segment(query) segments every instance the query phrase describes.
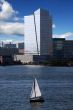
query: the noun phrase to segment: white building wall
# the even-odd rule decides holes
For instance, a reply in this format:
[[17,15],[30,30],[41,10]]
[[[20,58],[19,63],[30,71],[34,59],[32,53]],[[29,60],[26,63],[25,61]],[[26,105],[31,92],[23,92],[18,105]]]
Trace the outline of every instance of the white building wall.
[[28,16],[25,16],[24,19],[24,38],[25,50],[24,48],[25,53],[36,53],[37,51],[36,40],[35,33],[34,20],[34,16],[32,15]]
[[22,55],[16,55],[14,58],[15,62],[16,60],[19,61],[19,59],[22,63],[26,63],[33,62],[33,58],[32,54],[26,54]]

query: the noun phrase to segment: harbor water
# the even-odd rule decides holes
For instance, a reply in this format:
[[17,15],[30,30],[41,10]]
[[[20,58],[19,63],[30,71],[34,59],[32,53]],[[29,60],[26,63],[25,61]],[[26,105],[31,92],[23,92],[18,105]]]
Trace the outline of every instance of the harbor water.
[[[0,110],[73,110],[73,67],[53,67],[43,66],[27,65],[23,65],[21,66],[1,66],[0,69]],[[36,78],[37,80],[41,90],[43,96],[45,101],[44,103],[32,103],[31,105],[29,99],[32,86],[33,81],[36,76]]]

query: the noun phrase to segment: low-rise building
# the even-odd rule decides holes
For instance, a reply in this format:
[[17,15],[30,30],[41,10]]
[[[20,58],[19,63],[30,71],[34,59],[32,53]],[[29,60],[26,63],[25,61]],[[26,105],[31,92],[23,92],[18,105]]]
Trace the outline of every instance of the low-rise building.
[[10,43],[5,43],[4,46],[6,48],[16,48],[16,44]]
[[64,57],[70,59],[72,58],[73,60],[73,40],[67,40],[65,41],[64,50]]
[[53,57],[57,59],[65,58],[64,57],[64,50],[65,46],[64,48],[65,44],[65,38],[53,38]]
[[13,63],[14,59],[14,55],[17,55],[18,53],[18,49],[16,48],[10,48],[0,47],[0,64],[9,64]]
[[19,50],[19,54],[24,54],[24,42],[19,42],[21,43],[17,43],[16,46],[18,49]]

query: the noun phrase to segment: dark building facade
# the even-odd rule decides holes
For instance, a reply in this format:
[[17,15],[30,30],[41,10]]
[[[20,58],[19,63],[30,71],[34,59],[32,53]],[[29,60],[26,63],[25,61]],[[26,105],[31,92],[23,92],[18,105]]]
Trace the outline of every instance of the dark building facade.
[[47,64],[48,62],[48,65],[51,61],[51,56],[47,55],[33,55],[33,62],[40,63],[40,64],[44,63]]
[[73,61],[73,40],[67,40],[64,38],[53,38],[53,54],[51,58],[51,56],[47,56],[41,55],[42,56],[37,55],[39,56],[35,55],[33,57],[33,61],[38,62],[43,62],[48,61],[48,63],[52,61],[53,61],[53,63],[57,64],[61,63],[59,64],[63,64],[67,62],[68,63]]
[[73,40],[65,40],[65,38],[53,38],[53,57],[58,59],[59,58],[63,58],[64,59],[69,58],[67,59],[73,58]]
[[65,46],[64,48],[65,43],[65,39],[63,38],[53,38],[53,58],[57,59],[61,59],[64,58],[64,50]]
[[24,54],[24,42],[19,42],[21,43],[17,43],[17,47],[19,51],[19,54]]
[[16,48],[16,44],[8,43],[10,44],[4,44],[4,47],[7,48]]
[[0,64],[12,64],[14,60],[14,55],[17,55],[18,53],[18,49],[16,48],[9,48],[5,47],[7,48],[3,47],[0,47]]
[[53,56],[52,57],[54,66],[55,65],[60,65],[58,64],[63,65],[73,65],[73,40],[65,40],[65,38],[53,38]]
[[71,59],[72,58],[73,60],[73,40],[67,40],[65,41],[64,50],[64,57],[67,58]]

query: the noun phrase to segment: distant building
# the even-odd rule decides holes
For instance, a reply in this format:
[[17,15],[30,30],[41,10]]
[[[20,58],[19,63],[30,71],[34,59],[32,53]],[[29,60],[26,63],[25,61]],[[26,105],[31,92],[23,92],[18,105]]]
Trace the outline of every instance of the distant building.
[[0,56],[4,56],[7,55],[5,56],[10,55],[18,54],[18,49],[16,48],[4,48],[0,47]]
[[0,47],[0,65],[1,63],[5,64],[9,64],[13,63],[14,59],[14,55],[20,54],[18,53],[18,49],[16,48],[10,48]]
[[33,62],[33,55],[31,54],[32,55],[28,54],[25,54],[21,55],[16,55],[15,60],[15,61],[18,60],[16,61],[21,61],[22,63],[26,63]]
[[18,48],[19,52],[19,54],[23,54],[24,52],[24,42],[19,42],[21,43],[17,43],[16,46]]
[[25,16],[24,19],[24,37],[25,35],[24,40],[25,46],[24,51],[25,49],[25,54],[29,54],[31,55],[32,53],[33,57],[33,61],[31,62],[36,61],[43,61],[43,57],[45,62],[47,60],[48,60],[47,58],[52,55],[53,50],[52,47],[52,18],[48,11],[43,9],[39,9],[32,14],[33,15]]
[[25,23],[24,27],[24,31],[25,39],[24,37],[25,47],[25,53],[32,53],[33,55],[37,54],[35,55],[52,55],[52,20],[51,16],[48,11],[47,11],[43,9],[39,9],[32,14],[33,15],[25,16],[24,19],[24,25]]
[[66,58],[70,58],[68,59],[72,58],[73,60],[73,40],[66,40],[65,43],[64,49],[65,47],[64,52],[64,57]]
[[58,59],[60,59],[64,58],[65,48],[65,38],[53,38],[53,58]]
[[16,48],[16,44],[10,43],[4,43],[3,47],[8,48]]
[[24,42],[18,42],[16,45],[16,47],[20,49],[24,49]]
[[34,62],[35,59],[35,62],[45,62],[45,61],[49,62],[53,60],[55,61],[55,64],[56,62],[58,66],[59,61],[61,65],[62,63],[65,64],[67,62],[68,63],[72,61],[73,61],[73,40],[67,40],[64,38],[52,38],[53,42],[53,52],[52,57],[48,57],[48,55],[44,56],[46,55],[37,55],[29,54],[21,55],[17,55],[17,59],[24,63],[24,62],[28,63],[29,62]]
[[73,40],[65,40],[65,38],[53,38],[53,58],[60,59],[60,60],[62,59],[66,60],[64,59],[71,59],[72,58],[73,60]]

